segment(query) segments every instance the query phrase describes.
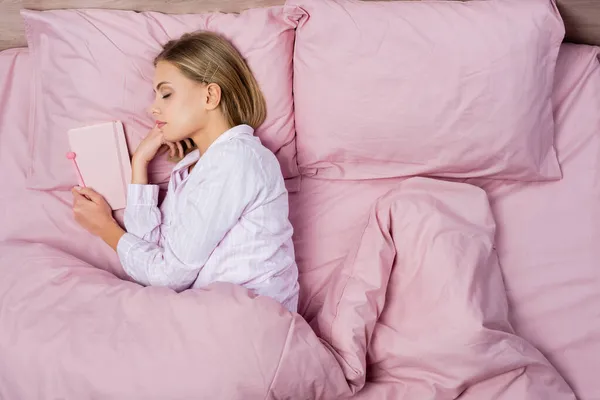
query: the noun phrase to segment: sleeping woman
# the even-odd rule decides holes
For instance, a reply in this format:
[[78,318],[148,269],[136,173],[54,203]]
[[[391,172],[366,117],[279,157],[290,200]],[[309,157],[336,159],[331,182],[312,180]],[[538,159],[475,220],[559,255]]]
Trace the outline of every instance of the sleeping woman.
[[[292,238],[293,229],[288,218],[288,199],[283,177],[277,159],[253,134],[266,118],[266,104],[260,89],[244,59],[228,41],[214,33],[200,32],[185,35],[166,44],[154,61],[155,69],[154,83],[155,99],[150,109],[156,124],[136,150],[132,159],[132,182],[129,186],[124,219],[125,232],[113,218],[110,207],[101,195],[89,188],[76,187],[72,190],[74,218],[86,229],[101,238],[117,252],[125,273],[142,285],[167,286],[177,291],[205,286],[218,281],[241,285],[260,295],[272,297],[294,313],[297,309],[299,285]],[[158,186],[148,183],[148,164],[155,157],[167,151],[181,159],[172,171],[165,200],[158,208]]]

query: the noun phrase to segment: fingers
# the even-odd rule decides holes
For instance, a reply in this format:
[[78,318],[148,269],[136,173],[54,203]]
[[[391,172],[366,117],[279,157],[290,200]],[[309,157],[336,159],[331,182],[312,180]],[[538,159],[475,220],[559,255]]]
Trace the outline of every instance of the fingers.
[[181,141],[180,141],[176,143],[176,145],[180,155],[180,158],[182,158],[184,157],[184,153],[183,146]]
[[153,137],[155,138],[159,136],[162,136],[162,132],[158,129],[157,125],[154,125],[148,132],[146,136],[146,138],[150,138]]
[[162,154],[168,150],[170,158],[184,158],[185,154],[184,143],[187,149],[193,148],[193,143],[191,139],[184,139],[180,141],[176,142],[172,142],[166,141],[163,137],[162,142],[165,147],[160,149],[158,154]]
[[152,127],[151,131],[158,135],[162,135],[162,131],[160,127],[159,128],[158,124],[156,124]]
[[94,190],[90,188],[86,187],[78,187],[73,189],[75,192],[83,197],[87,197],[87,198],[95,203],[100,203],[104,201],[104,198],[98,193]]
[[71,189],[71,191],[73,195],[73,200],[74,204],[79,201],[83,199],[86,199],[81,192],[77,190],[77,187],[75,187]]
[[82,212],[83,207],[88,203],[91,202],[91,201],[76,190],[74,187],[71,191],[73,195],[72,210],[76,220],[78,219],[78,217]]
[[75,207],[78,202],[81,195],[74,189],[76,188],[72,188],[71,191],[73,195],[73,197],[72,206]]
[[175,157],[177,151],[174,143],[170,142],[165,142],[165,145],[169,147],[169,154],[171,158]]

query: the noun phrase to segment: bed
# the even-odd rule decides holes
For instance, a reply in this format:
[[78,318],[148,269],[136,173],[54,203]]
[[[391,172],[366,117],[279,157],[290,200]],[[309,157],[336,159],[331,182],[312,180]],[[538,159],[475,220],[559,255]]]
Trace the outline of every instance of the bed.
[[[550,2],[541,1],[515,16],[511,26],[529,33],[538,48],[555,39],[555,58],[541,51],[533,57],[496,42],[498,51],[515,51],[484,71],[485,89],[498,94],[494,101],[509,104],[490,113],[489,132],[503,132],[511,141],[472,134],[478,141],[435,136],[444,159],[429,155],[402,163],[392,158],[426,151],[409,141],[396,148],[398,134],[365,136],[360,105],[344,103],[351,95],[332,96],[329,84],[344,93],[346,75],[333,63],[385,75],[374,89],[387,103],[407,93],[416,102],[439,98],[473,116],[490,104],[478,89],[457,101],[436,63],[421,71],[419,60],[446,52],[419,52],[423,43],[451,43],[473,36],[470,30],[443,31],[423,33],[418,23],[431,24],[447,4],[425,2],[423,8],[389,8],[348,0],[334,2],[259,0],[143,2],[132,1],[0,1],[0,274],[0,399],[339,399],[600,399],[600,298],[600,13],[600,3],[592,0],[558,1],[558,15]],[[100,98],[91,114],[64,113],[85,90],[105,90],[82,74],[72,74],[51,57],[79,62],[70,52],[85,46],[87,54],[77,56],[105,71],[132,69],[126,84],[142,85],[149,73],[147,59],[157,47],[143,47],[199,26],[249,38],[237,39],[272,102],[270,126],[279,136],[260,133],[279,158],[287,181],[301,291],[299,313],[290,313],[275,302],[225,282],[177,294],[166,288],[141,286],[119,274],[118,259],[110,248],[78,227],[71,215],[71,178],[61,163],[40,156],[40,149],[63,149],[55,136],[32,142],[39,129],[79,118],[103,118],[116,114],[127,123],[132,147],[147,126],[141,117],[145,104],[140,99],[126,112]],[[371,21],[382,21],[383,15],[405,21],[406,59],[399,53],[388,58],[412,67],[416,76],[439,84],[440,91],[387,91],[389,70],[376,68],[387,44]],[[444,68],[477,80],[483,75],[476,52],[461,60],[453,59]],[[485,74],[512,72],[503,62],[522,65],[519,73],[545,77],[536,67],[544,63],[549,79],[503,79],[500,86]],[[509,105],[528,100],[532,100],[518,123],[551,136],[530,137],[502,122],[519,111]],[[406,133],[417,123],[423,132],[428,125],[409,118],[424,115],[406,103]],[[495,24],[498,10],[485,5],[468,10]],[[50,69],[60,86],[34,90]],[[448,119],[448,110],[428,109],[433,124]],[[371,26],[379,47],[361,32],[346,27]],[[476,119],[441,124],[450,134]],[[43,110],[31,104],[42,93],[54,102]],[[563,28],[564,37],[530,29],[533,17],[552,34]],[[515,147],[510,160],[484,150]],[[318,21],[334,21],[338,11],[349,17],[335,29]],[[336,135],[329,135],[340,116],[353,115]],[[154,179],[164,183],[168,164],[156,165]],[[400,111],[382,106],[379,120],[392,119]],[[541,130],[542,116],[550,113],[553,125]],[[61,33],[66,21],[82,36]],[[266,52],[282,62],[261,64]],[[107,97],[124,86],[105,87]],[[101,50],[109,41],[120,51]],[[53,14],[36,10],[75,9]],[[114,28],[128,21],[131,31]],[[324,56],[320,44],[335,49]],[[460,158],[442,150],[456,148]],[[491,39],[482,34],[485,52]],[[201,15],[216,11],[239,14]],[[325,31],[333,42],[318,35]],[[359,135],[349,134],[358,125]],[[545,144],[547,153],[536,153]]]

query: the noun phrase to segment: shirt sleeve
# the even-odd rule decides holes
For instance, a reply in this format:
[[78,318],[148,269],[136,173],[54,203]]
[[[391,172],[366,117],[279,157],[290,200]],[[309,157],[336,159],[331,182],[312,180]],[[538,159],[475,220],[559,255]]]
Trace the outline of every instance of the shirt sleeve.
[[124,270],[137,282],[145,285],[169,287],[177,291],[187,289],[194,281],[213,251],[229,231],[238,221],[249,207],[257,201],[266,184],[265,173],[259,158],[251,150],[243,147],[225,146],[225,149],[213,152],[210,157],[203,160],[202,170],[189,176],[171,224],[162,246],[127,233],[119,241],[117,249]]
[[158,206],[158,199],[159,189],[158,185],[151,185],[131,184],[128,186],[127,203],[124,214],[124,224],[127,232],[143,240],[154,243],[158,243],[160,236],[160,228],[162,220],[162,216]]

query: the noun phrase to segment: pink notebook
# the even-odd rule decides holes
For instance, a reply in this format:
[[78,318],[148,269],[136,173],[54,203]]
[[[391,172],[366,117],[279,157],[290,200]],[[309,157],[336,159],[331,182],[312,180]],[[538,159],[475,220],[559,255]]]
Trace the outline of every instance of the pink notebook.
[[127,187],[131,180],[131,164],[122,124],[119,120],[95,125],[72,129],[67,132],[71,151],[76,154],[75,160],[80,171],[84,184],[103,195],[113,210],[126,208]]

